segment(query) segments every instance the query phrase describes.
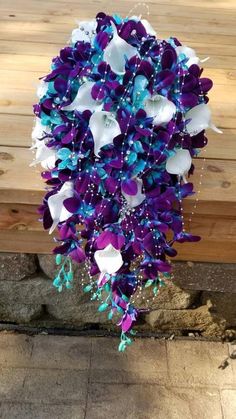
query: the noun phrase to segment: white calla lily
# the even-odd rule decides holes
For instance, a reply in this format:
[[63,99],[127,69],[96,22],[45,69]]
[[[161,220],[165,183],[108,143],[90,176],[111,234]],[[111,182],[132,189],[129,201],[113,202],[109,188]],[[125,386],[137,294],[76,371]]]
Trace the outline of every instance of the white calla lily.
[[38,86],[36,93],[38,98],[40,99],[47,93],[48,87],[48,83],[43,80],[41,80],[40,84]]
[[177,175],[183,178],[186,183],[187,181],[185,175],[189,171],[191,167],[192,161],[191,155],[187,149],[180,149],[176,151],[175,155],[172,156],[167,159],[166,164],[166,170],[168,173]]
[[181,54],[183,54],[188,58],[187,65],[189,67],[194,64],[197,64],[202,63],[208,60],[209,58],[210,57],[205,57],[207,58],[201,60],[199,57],[197,57],[195,50],[189,47],[185,46],[181,45],[183,46],[177,46],[175,49],[176,52],[178,56]]
[[113,33],[113,37],[109,44],[106,47],[104,51],[104,59],[110,66],[113,72],[121,75],[125,73],[125,68],[126,58],[129,59],[134,56],[138,55],[138,49],[129,44],[123,39],[118,35],[116,27],[112,22]]
[[212,122],[211,119],[211,112],[207,104],[203,103],[194,107],[188,111],[185,115],[185,119],[186,121],[190,120],[186,124],[186,129],[190,136],[196,135],[205,129],[210,128],[216,132],[218,133],[222,133],[222,131],[215,126]]
[[168,123],[172,118],[176,112],[176,107],[174,103],[167,99],[167,98],[160,95],[153,95],[153,96],[147,99],[144,104],[144,108],[146,112],[148,117],[153,117],[155,121],[153,121],[155,125],[159,125],[164,123]]
[[139,179],[137,178],[133,180],[135,180],[137,184],[138,190],[136,195],[129,195],[122,191],[122,193],[127,202],[129,206],[129,207],[133,208],[141,204],[145,199],[145,194],[142,193],[142,188],[143,184],[142,179]]
[[149,20],[144,19],[141,19],[141,23],[142,23],[147,33],[148,34],[152,36],[156,36],[156,32],[152,26],[148,21]]
[[93,136],[94,142],[94,154],[99,158],[99,152],[102,147],[108,144],[113,143],[113,139],[121,133],[121,131],[118,123],[111,112],[101,111],[93,113],[90,119],[89,123],[89,127]]
[[48,199],[48,205],[51,216],[53,220],[53,223],[50,229],[49,234],[51,234],[54,230],[59,222],[62,222],[68,219],[72,214],[64,207],[63,202],[65,199],[73,197],[74,193],[73,182],[71,181],[66,181],[60,190],[60,191],[55,194],[50,196]]
[[78,41],[90,42],[91,43],[95,37],[96,33],[97,23],[96,19],[94,19],[90,21],[84,21],[78,22],[79,25],[80,26],[72,31],[71,39],[72,43],[76,43]]
[[44,140],[37,140],[33,148],[36,148],[36,153],[34,161],[29,166],[33,166],[41,162],[41,166],[46,170],[50,170],[54,168],[57,157],[56,151],[52,148],[47,147]]
[[47,137],[42,140],[41,139],[43,136],[44,138],[46,134],[51,132],[50,128],[47,126],[42,125],[40,118],[36,118],[35,125],[32,132],[32,138],[33,142],[31,148],[32,150],[36,149],[36,153],[34,161],[29,166],[33,166],[41,162],[41,166],[46,170],[50,170],[54,168],[55,167],[56,157],[56,151],[52,148],[47,147],[46,145],[47,141]]
[[95,84],[95,82],[89,81],[84,82],[79,88],[76,96],[71,104],[66,106],[62,107],[62,110],[71,111],[78,110],[76,111],[82,112],[86,110],[94,111],[102,109],[102,105],[101,102],[97,101],[92,98],[91,91],[93,87]]
[[97,250],[94,255],[95,260],[101,273],[105,273],[112,274],[116,273],[119,270],[123,264],[123,260],[120,251],[116,249],[112,246],[112,244],[107,245],[103,250]]

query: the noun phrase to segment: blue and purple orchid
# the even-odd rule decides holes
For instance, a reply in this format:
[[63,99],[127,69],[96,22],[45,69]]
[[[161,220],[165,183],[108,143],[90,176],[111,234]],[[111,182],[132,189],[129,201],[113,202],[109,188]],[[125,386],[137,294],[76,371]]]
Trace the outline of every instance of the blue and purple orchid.
[[182,200],[193,193],[193,185],[187,179],[194,169],[192,160],[206,144],[205,129],[210,128],[220,132],[212,123],[207,94],[212,86],[212,80],[202,77],[201,62],[193,49],[181,45],[177,39],[157,40],[154,30],[148,22],[135,16],[123,19],[118,15],[110,16],[99,12],[95,19],[89,22],[81,22],[78,28],[73,31],[70,45],[62,49],[57,57],[53,58],[51,72],[43,78],[37,92],[39,101],[34,107],[36,122],[32,135],[36,157],[34,163],[41,163],[44,170],[42,176],[47,185],[47,191],[40,209],[44,227],[52,232],[57,226],[59,235],[57,239],[58,245],[54,250],[57,264],[61,266],[53,284],[61,291],[63,287],[70,288],[73,277],[71,260],[87,265],[90,281],[85,287],[86,292],[90,291],[93,299],[100,300],[99,312],[107,310],[109,319],[118,314],[117,322],[122,331],[119,350],[123,351],[131,342],[134,326],[141,310],[134,307],[133,301],[136,291],[152,286],[155,295],[165,279],[172,272],[169,257],[174,257],[177,253],[173,246],[175,242],[199,241],[199,237],[186,232],[183,225]]

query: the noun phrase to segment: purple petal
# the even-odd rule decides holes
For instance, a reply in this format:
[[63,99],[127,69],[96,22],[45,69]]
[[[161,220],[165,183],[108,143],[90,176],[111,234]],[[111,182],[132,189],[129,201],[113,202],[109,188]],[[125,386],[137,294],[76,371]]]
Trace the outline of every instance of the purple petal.
[[73,141],[74,137],[76,136],[77,132],[76,128],[73,127],[62,139],[61,141],[63,144],[67,144]]
[[79,247],[76,248],[69,253],[69,254],[72,259],[73,260],[77,262],[78,263],[84,262],[86,258],[86,256],[84,250]]
[[114,193],[115,193],[118,187],[118,181],[115,179],[111,177],[110,177],[105,180],[105,186],[109,193],[113,194]]
[[125,332],[129,331],[131,329],[133,321],[130,315],[128,314],[126,314],[124,321],[123,319],[121,324],[122,328],[122,331]]
[[167,69],[158,73],[157,80],[156,78],[157,84],[157,90],[159,90],[166,87],[171,85],[173,82],[175,78],[175,74],[171,71]]
[[54,87],[55,89],[59,94],[64,96],[65,93],[67,89],[67,81],[64,79],[60,77],[57,77],[54,82]]
[[99,83],[97,83],[92,87],[91,94],[91,95],[94,100],[103,100],[106,94],[106,89],[103,84]]
[[169,47],[167,48],[166,48],[162,56],[161,62],[162,66],[162,69],[171,69],[172,65],[176,62],[177,56],[175,51],[174,48],[170,47]]
[[67,198],[63,203],[64,207],[70,212],[72,213],[72,214],[77,212],[79,208],[81,203],[79,199],[74,197],[70,198]]
[[98,45],[100,49],[104,50],[107,45],[109,41],[109,37],[107,33],[101,31],[101,33],[100,31],[96,37],[95,41]]
[[130,196],[136,195],[138,191],[138,187],[137,182],[136,182],[132,179],[128,179],[130,180],[122,181],[121,186],[122,190],[128,195],[132,195]]
[[198,103],[198,98],[195,94],[191,93],[183,93],[180,97],[180,102],[183,106],[187,107],[191,107],[191,108],[197,105]]
[[75,190],[79,193],[85,193],[87,191],[88,187],[90,181],[89,176],[85,175],[86,174],[81,174],[77,179],[75,185]]

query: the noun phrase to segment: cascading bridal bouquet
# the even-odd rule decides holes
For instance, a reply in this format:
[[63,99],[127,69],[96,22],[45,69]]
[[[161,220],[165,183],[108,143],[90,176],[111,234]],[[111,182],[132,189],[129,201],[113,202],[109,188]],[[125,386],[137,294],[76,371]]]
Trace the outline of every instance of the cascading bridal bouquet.
[[89,281],[84,288],[84,292],[91,292],[91,299],[100,301],[99,311],[107,310],[109,320],[117,313],[119,317],[118,324],[121,328],[121,341],[119,348],[122,352],[131,341],[134,326],[139,314],[131,299],[138,290],[153,286],[154,295],[169,276],[172,269],[167,257],[174,257],[177,253],[173,246],[175,242],[192,242],[201,239],[185,231],[182,210],[182,200],[193,193],[193,184],[188,182],[189,175],[193,173],[194,167],[192,160],[207,143],[205,131],[208,127],[220,132],[212,123],[207,94],[212,86],[212,80],[202,77],[201,61],[192,49],[183,45],[174,37],[167,40],[160,40],[147,20],[136,17],[124,18],[98,13],[95,19],[81,23],[72,33],[70,46],[66,46],[52,62],[51,72],[43,78],[37,92],[40,102],[34,106],[36,121],[32,134],[33,147],[36,151],[34,163],[41,163],[44,170],[42,176],[47,185],[47,191],[40,209],[45,229],[58,230],[58,245],[54,250],[59,271],[53,283],[60,290],[71,287],[73,276],[71,260],[86,264]]

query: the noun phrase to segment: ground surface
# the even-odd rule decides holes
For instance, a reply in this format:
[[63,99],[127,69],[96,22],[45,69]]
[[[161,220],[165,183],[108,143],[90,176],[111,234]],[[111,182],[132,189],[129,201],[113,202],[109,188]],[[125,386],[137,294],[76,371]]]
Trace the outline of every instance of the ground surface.
[[[180,340],[170,341],[147,339],[137,340],[123,355],[117,352],[118,339],[38,335],[34,337],[5,333],[0,333],[0,365],[1,369],[0,390],[0,418],[16,419],[106,419],[115,418],[124,419],[236,419],[236,360],[229,358],[235,346],[215,342]],[[228,365],[224,370],[218,367],[228,358]]]

